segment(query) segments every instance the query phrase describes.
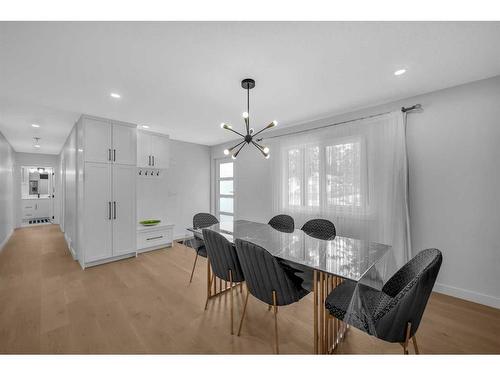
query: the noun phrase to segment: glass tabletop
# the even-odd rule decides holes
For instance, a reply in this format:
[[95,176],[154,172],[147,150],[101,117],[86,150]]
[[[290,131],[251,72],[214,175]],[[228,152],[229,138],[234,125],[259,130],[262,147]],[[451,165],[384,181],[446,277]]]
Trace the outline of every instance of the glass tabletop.
[[[223,234],[229,241],[234,243],[235,238],[251,242],[264,248],[277,258],[305,267],[312,270],[316,270],[355,281],[359,281],[367,271],[371,269],[389,250],[390,246],[362,240],[339,236],[330,241],[317,239],[309,236],[301,230],[297,229],[290,233],[282,232],[266,224],[242,220],[235,220],[232,233],[227,232],[217,224],[207,228]],[[198,236],[202,237],[202,229],[187,228]]]

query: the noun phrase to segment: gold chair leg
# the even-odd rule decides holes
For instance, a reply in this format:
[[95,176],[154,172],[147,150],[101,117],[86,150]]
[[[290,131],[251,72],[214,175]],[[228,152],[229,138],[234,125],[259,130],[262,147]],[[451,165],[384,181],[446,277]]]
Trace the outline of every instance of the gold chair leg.
[[414,346],[415,352],[416,354],[420,354],[419,351],[419,349],[417,343],[416,337],[415,334],[412,338],[412,341]]
[[268,311],[270,311],[272,307],[273,306],[269,304],[268,307]]
[[402,344],[404,352],[405,355],[409,354],[408,351],[408,345],[410,337],[411,327],[411,323],[408,322],[407,325],[405,340],[406,341]]
[[230,312],[231,318],[230,316],[231,323],[231,327],[230,332],[232,336],[234,334],[233,329],[233,289],[232,272],[233,271],[229,270],[229,275],[230,301]]
[[209,299],[211,295],[211,281],[212,279],[210,269],[210,264],[208,256],[207,257],[207,295],[206,299],[205,310],[207,310],[208,304]]
[[248,300],[249,294],[248,287],[247,289],[247,293],[245,301],[241,318],[238,331],[237,336],[240,336],[241,331],[242,327],[242,324],[245,316]]
[[276,299],[276,293],[274,290],[272,295],[273,299],[274,315],[274,331],[275,346],[275,350],[276,354],[279,354],[279,347],[278,330],[278,326],[277,315],[278,311]]
[[197,251],[193,266],[189,282],[190,284],[192,281],[192,280],[194,273],[198,257],[198,253]]

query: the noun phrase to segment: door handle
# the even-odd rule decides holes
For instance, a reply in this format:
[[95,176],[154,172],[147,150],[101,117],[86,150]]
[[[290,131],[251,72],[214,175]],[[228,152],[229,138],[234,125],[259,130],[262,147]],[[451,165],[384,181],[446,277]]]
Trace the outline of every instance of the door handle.
[[111,203],[109,200],[108,205],[108,220],[111,220]]
[[109,147],[108,152],[108,161],[111,161],[111,150]]
[[151,166],[151,156],[148,156],[148,166]]
[[152,156],[152,165],[154,166],[155,165],[154,156]]
[[114,210],[114,219],[116,220],[117,215],[116,214],[116,201],[113,202]]
[[113,161],[117,162],[116,161],[116,149],[113,149]]

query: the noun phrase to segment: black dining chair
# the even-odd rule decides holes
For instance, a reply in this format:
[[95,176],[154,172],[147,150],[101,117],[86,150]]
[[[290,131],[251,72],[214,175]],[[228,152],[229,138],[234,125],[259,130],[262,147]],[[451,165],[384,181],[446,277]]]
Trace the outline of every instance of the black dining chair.
[[[334,317],[367,333],[388,342],[400,343],[403,348],[404,354],[408,354],[408,344],[411,337],[416,354],[420,354],[416,339],[416,332],[418,328],[428,300],[437,277],[442,261],[442,253],[436,249],[427,249],[420,252],[393,275],[384,285],[380,291],[365,285],[355,283],[351,281],[345,280],[328,295],[325,304],[326,309],[330,311],[330,317]],[[358,289],[354,298],[358,298],[362,308],[353,308],[352,298],[357,287]]]
[[258,245],[240,239],[236,239],[236,249],[247,285],[247,294],[238,331],[238,337],[241,333],[241,330],[245,315],[249,296],[251,294],[266,304],[273,306],[274,314],[274,341],[276,354],[279,354],[278,331],[278,323],[277,319],[278,307],[291,304],[298,301],[310,292],[301,287],[301,281],[292,273],[287,272],[279,263],[277,259],[266,250]]
[[336,235],[336,230],[335,226],[331,221],[324,219],[313,219],[308,221],[302,226],[301,230],[303,231],[308,235],[315,238],[325,240],[333,240]]
[[287,232],[289,233],[293,232],[295,227],[294,224],[294,220],[291,216],[284,214],[280,214],[275,216],[267,223],[275,229],[283,232]]
[[[198,213],[193,216],[193,228],[198,229],[206,228],[219,223],[218,219],[210,213]],[[196,251],[196,255],[190,277],[189,283],[191,283],[193,277],[197,262],[198,256],[207,258],[207,253],[203,239],[199,238],[195,235],[194,239],[191,242],[190,247],[193,247]]]
[[[229,242],[224,236],[217,232],[207,229],[203,229],[203,236],[208,257],[213,272],[218,278],[229,282],[230,294],[230,314],[231,318],[230,329],[230,333],[233,334],[233,284],[242,282],[245,280],[241,266],[234,245]],[[208,305],[208,296],[207,298],[205,308],[206,309]]]

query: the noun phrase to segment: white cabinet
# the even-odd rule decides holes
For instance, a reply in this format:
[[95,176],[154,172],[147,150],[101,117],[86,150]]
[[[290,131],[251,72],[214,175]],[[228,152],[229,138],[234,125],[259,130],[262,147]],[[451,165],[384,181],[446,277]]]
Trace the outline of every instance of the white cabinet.
[[169,157],[170,151],[169,136],[162,134],[138,130],[137,133],[137,166],[162,169],[168,168],[169,164]]
[[83,268],[136,255],[136,171],[137,131],[135,125],[104,119],[98,119],[88,116],[82,116],[77,124],[78,130],[78,154],[76,166],[77,186],[77,250],[79,261]]
[[142,252],[154,250],[167,247],[171,247],[173,242],[173,224],[162,224],[150,227],[144,226],[138,227],[137,232],[137,251]]
[[52,202],[50,198],[37,198],[35,199],[22,199],[22,219],[27,220],[37,218],[48,218],[52,217],[52,213],[51,206]]
[[117,164],[121,164],[135,166],[136,162],[136,157],[137,131],[135,126],[133,127],[125,125],[121,125],[117,123],[113,123],[112,127],[113,151],[113,162]]
[[87,162],[98,162],[131,165],[136,165],[136,155],[137,133],[135,125],[116,121],[86,116],[82,116],[79,122],[83,125],[84,142],[84,146],[81,150],[84,154],[84,160]]
[[168,136],[152,134],[151,138],[151,142],[152,146],[151,147],[152,163],[154,168],[165,169],[169,167],[169,161],[170,145],[169,141],[170,141]]
[[82,117],[81,121],[84,123],[84,127],[85,161],[92,162],[111,162],[112,142],[112,128],[109,121],[87,117]]
[[84,263],[91,262],[111,257],[113,255],[112,242],[112,202],[111,179],[111,165],[104,163],[85,163],[84,180],[84,198],[85,204],[83,208],[84,212],[83,223],[84,226],[83,231],[85,237],[81,243],[84,248]]
[[116,165],[113,168],[112,177],[113,190],[112,198],[113,206],[113,255],[118,255],[130,253],[136,251],[135,243],[136,241],[136,234],[130,229],[136,227],[136,191],[135,187],[136,181],[136,170],[135,166]]

